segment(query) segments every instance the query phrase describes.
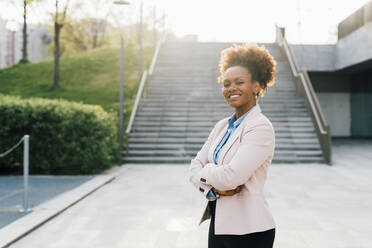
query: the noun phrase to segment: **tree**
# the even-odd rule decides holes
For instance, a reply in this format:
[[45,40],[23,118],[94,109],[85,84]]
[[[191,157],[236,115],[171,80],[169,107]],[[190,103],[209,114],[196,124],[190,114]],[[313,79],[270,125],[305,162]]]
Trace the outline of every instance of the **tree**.
[[67,11],[69,3],[69,0],[67,0],[63,9],[63,12],[59,13],[59,0],[55,0],[55,5],[54,26],[54,78],[52,88],[53,89],[59,88],[59,70],[60,50],[60,34],[63,27],[65,23],[67,15]]
[[23,35],[22,54],[22,58],[19,63],[27,63],[29,62],[28,58],[27,39],[27,6],[35,0],[24,0],[23,3]]
[[64,32],[60,35],[61,45],[61,49],[68,54],[99,48],[104,46],[109,43],[108,38],[106,35],[106,31],[109,25],[109,23],[104,19],[90,18],[86,18],[78,20],[69,18],[64,27]]

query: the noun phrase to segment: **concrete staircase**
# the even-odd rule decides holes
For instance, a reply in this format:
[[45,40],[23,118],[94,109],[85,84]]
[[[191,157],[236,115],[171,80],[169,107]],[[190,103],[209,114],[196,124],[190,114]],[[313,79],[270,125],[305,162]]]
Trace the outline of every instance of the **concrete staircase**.
[[[200,149],[214,125],[219,120],[232,115],[234,111],[225,101],[221,93],[221,85],[217,83],[219,54],[223,49],[229,47],[229,43],[166,42],[163,46],[153,75],[149,82],[147,90],[137,113],[132,131],[128,139],[127,151],[123,151],[124,163],[189,163]],[[276,44],[264,44],[277,61],[276,85],[271,87],[259,103],[264,114],[272,121],[276,134],[276,149],[273,163],[323,162],[323,155],[310,117],[304,101],[296,96],[296,92],[288,63]]]

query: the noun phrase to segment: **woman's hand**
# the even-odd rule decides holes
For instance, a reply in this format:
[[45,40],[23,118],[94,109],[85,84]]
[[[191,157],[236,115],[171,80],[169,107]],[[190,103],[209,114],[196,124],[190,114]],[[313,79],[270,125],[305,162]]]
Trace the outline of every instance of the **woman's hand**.
[[229,196],[235,195],[236,194],[240,192],[242,187],[242,185],[241,185],[236,188],[231,190],[221,191],[217,189],[214,188],[213,190],[215,190],[213,191],[220,195]]

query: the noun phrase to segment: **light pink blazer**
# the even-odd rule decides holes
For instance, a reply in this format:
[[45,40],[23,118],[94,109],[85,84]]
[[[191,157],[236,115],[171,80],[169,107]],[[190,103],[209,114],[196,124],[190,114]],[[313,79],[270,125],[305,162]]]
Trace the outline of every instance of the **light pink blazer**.
[[[275,228],[275,223],[264,195],[264,185],[267,178],[267,170],[273,158],[275,143],[275,134],[271,123],[261,112],[258,103],[247,115],[243,121],[232,134],[220,152],[217,166],[213,161],[213,153],[220,141],[227,131],[228,122],[228,118],[223,119],[216,124],[205,143],[194,159],[191,160],[191,164],[189,168],[189,179],[197,188],[201,193],[205,196],[212,187],[221,190],[228,190],[233,189],[240,185],[243,185],[241,192],[232,196],[221,196],[217,200],[216,204],[215,227],[215,234],[234,234],[239,235],[264,231]],[[205,209],[199,224],[210,218],[209,206],[207,199]]]

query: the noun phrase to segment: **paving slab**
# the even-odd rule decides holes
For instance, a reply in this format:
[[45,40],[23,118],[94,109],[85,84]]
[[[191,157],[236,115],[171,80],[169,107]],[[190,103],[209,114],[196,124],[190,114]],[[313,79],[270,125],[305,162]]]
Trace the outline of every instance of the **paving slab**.
[[[49,247],[53,248],[76,247],[82,248],[89,247],[164,248],[193,247],[198,248],[207,247],[207,240],[209,221],[205,222],[200,226],[197,225],[205,201],[187,180],[188,164],[149,165],[127,164],[116,170],[116,179],[88,196],[9,247],[18,248]],[[372,141],[340,140],[334,142],[334,163],[332,167],[322,164],[273,164],[269,170],[265,193],[277,225],[274,248],[320,248],[324,247],[341,248],[370,248],[372,243],[372,197],[372,153]]]
[[114,179],[114,175],[99,175],[94,177],[90,180],[73,189],[59,195],[41,204],[34,207],[31,212],[0,229],[0,248],[8,247],[15,242],[45,223],[85,197],[104,185],[104,184],[108,183]]

